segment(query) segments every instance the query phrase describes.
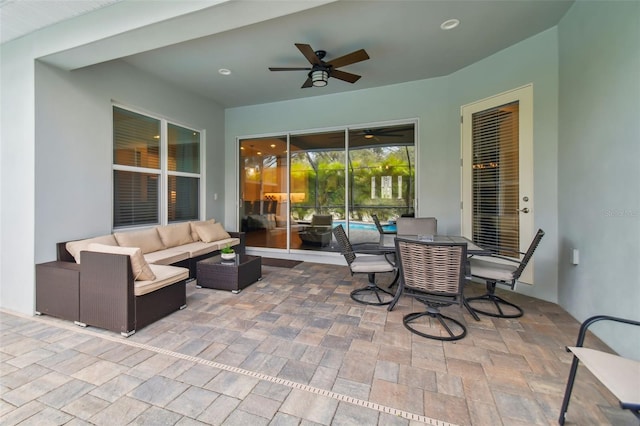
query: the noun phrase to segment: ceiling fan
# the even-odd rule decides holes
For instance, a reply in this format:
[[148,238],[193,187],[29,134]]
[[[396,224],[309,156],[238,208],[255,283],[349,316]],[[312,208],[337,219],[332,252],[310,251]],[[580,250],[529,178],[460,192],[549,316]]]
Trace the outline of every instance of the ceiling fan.
[[326,56],[326,51],[322,50],[314,51],[309,44],[305,44],[295,43],[295,45],[310,63],[312,67],[269,67],[269,71],[290,71],[305,70],[309,71],[307,80],[304,83],[301,88],[316,87],[326,86],[329,77],[333,77],[351,83],[355,83],[362,76],[339,70],[337,68],[349,65],[369,59],[368,55],[364,49],[361,49],[327,62],[322,59]]
[[413,126],[406,126],[402,127],[383,128],[375,129],[363,129],[352,134],[358,136],[362,136],[366,139],[370,139],[376,137],[406,137],[406,131],[413,130]]

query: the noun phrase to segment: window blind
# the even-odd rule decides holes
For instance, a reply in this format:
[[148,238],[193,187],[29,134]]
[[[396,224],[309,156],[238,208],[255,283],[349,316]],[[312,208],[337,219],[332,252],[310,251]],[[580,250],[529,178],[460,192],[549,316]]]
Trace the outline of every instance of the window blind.
[[473,169],[472,174],[473,226],[473,240],[480,245],[503,247],[507,249],[497,252],[504,255],[510,255],[512,250],[519,251],[519,139],[518,102],[515,102],[472,114]]
[[168,176],[168,218],[169,222],[173,222],[191,220],[196,220],[199,216],[199,179],[179,176]]
[[159,223],[159,182],[159,175],[144,173],[130,172],[118,170],[114,170],[114,227],[122,227],[147,224],[152,225]]
[[119,108],[114,107],[113,112],[113,121],[114,135],[113,148],[114,164],[128,166],[160,169],[160,120],[149,117]]

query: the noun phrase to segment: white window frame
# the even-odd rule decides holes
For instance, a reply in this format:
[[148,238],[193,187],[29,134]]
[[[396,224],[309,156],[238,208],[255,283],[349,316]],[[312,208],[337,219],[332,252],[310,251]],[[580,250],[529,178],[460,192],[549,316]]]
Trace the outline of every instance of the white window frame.
[[[205,159],[206,151],[206,129],[198,129],[192,126],[147,111],[116,103],[112,103],[111,109],[112,119],[112,154],[113,152],[113,111],[115,107],[152,118],[160,121],[160,169],[121,165],[115,164],[112,156],[111,161],[112,168],[111,175],[111,223],[113,231],[122,230],[141,229],[155,226],[168,224],[168,180],[169,176],[187,177],[199,179],[199,185],[198,202],[199,208],[197,220],[204,218],[206,210],[206,176],[205,169],[206,163]],[[113,185],[114,171],[124,171],[138,173],[156,174],[160,177],[159,184],[158,217],[160,222],[156,224],[144,224],[118,227],[114,226],[114,206],[115,189]],[[200,173],[172,171],[168,170],[168,128],[169,124],[177,126],[200,133],[200,148],[199,153]]]

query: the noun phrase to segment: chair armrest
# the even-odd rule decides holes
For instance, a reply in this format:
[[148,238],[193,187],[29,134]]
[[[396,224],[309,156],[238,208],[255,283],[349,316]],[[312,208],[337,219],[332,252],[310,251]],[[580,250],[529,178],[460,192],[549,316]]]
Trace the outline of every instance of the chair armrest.
[[71,262],[75,263],[76,262],[72,255],[70,254],[66,248],[66,242],[58,242],[56,245],[56,251],[57,259],[58,261]]
[[[596,322],[601,321],[611,321],[633,325],[640,326],[640,321],[638,321],[622,318],[604,315],[597,315],[589,318],[582,323],[579,332],[576,347],[581,347],[583,346],[587,331],[590,326]],[[567,347],[567,353],[569,350]]]
[[81,255],[80,286],[80,322],[85,324],[123,333],[127,333],[135,329],[135,305],[134,282],[130,259],[127,255],[83,251]]
[[[496,246],[492,245],[483,244],[478,246],[482,247],[482,248],[490,251],[503,252],[507,252],[520,255],[524,255],[525,253],[514,249],[509,247],[500,246]],[[500,255],[492,254],[492,256],[499,257],[500,257]],[[509,259],[507,258],[505,257],[505,259]]]
[[233,238],[237,238],[241,241],[240,242],[234,249],[237,253],[242,254],[244,254],[246,250],[246,232],[242,232],[228,231],[229,235]]

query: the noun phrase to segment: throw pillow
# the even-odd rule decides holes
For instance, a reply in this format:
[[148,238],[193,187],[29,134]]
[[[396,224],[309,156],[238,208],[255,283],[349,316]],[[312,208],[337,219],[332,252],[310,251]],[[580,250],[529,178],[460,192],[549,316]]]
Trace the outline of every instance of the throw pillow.
[[230,238],[230,236],[222,226],[220,223],[205,223],[196,225],[196,230],[200,238],[204,242],[209,242],[218,241],[223,239]]
[[191,227],[189,222],[188,222],[157,227],[157,231],[164,246],[168,248],[190,243],[194,241],[191,234]]
[[116,232],[114,235],[119,245],[125,247],[139,247],[143,254],[150,253],[164,249],[165,247],[157,231],[156,227],[152,228],[135,231],[121,232]]
[[105,253],[128,255],[130,257],[131,265],[135,281],[152,281],[156,279],[155,275],[144,258],[140,249],[141,248],[133,247],[112,246],[96,243],[92,243],[88,246],[89,251]]
[[217,221],[213,218],[205,221],[198,221],[190,222],[191,231],[191,235],[192,239],[196,242],[200,240],[200,238],[196,230],[196,226],[207,223],[214,223]]

